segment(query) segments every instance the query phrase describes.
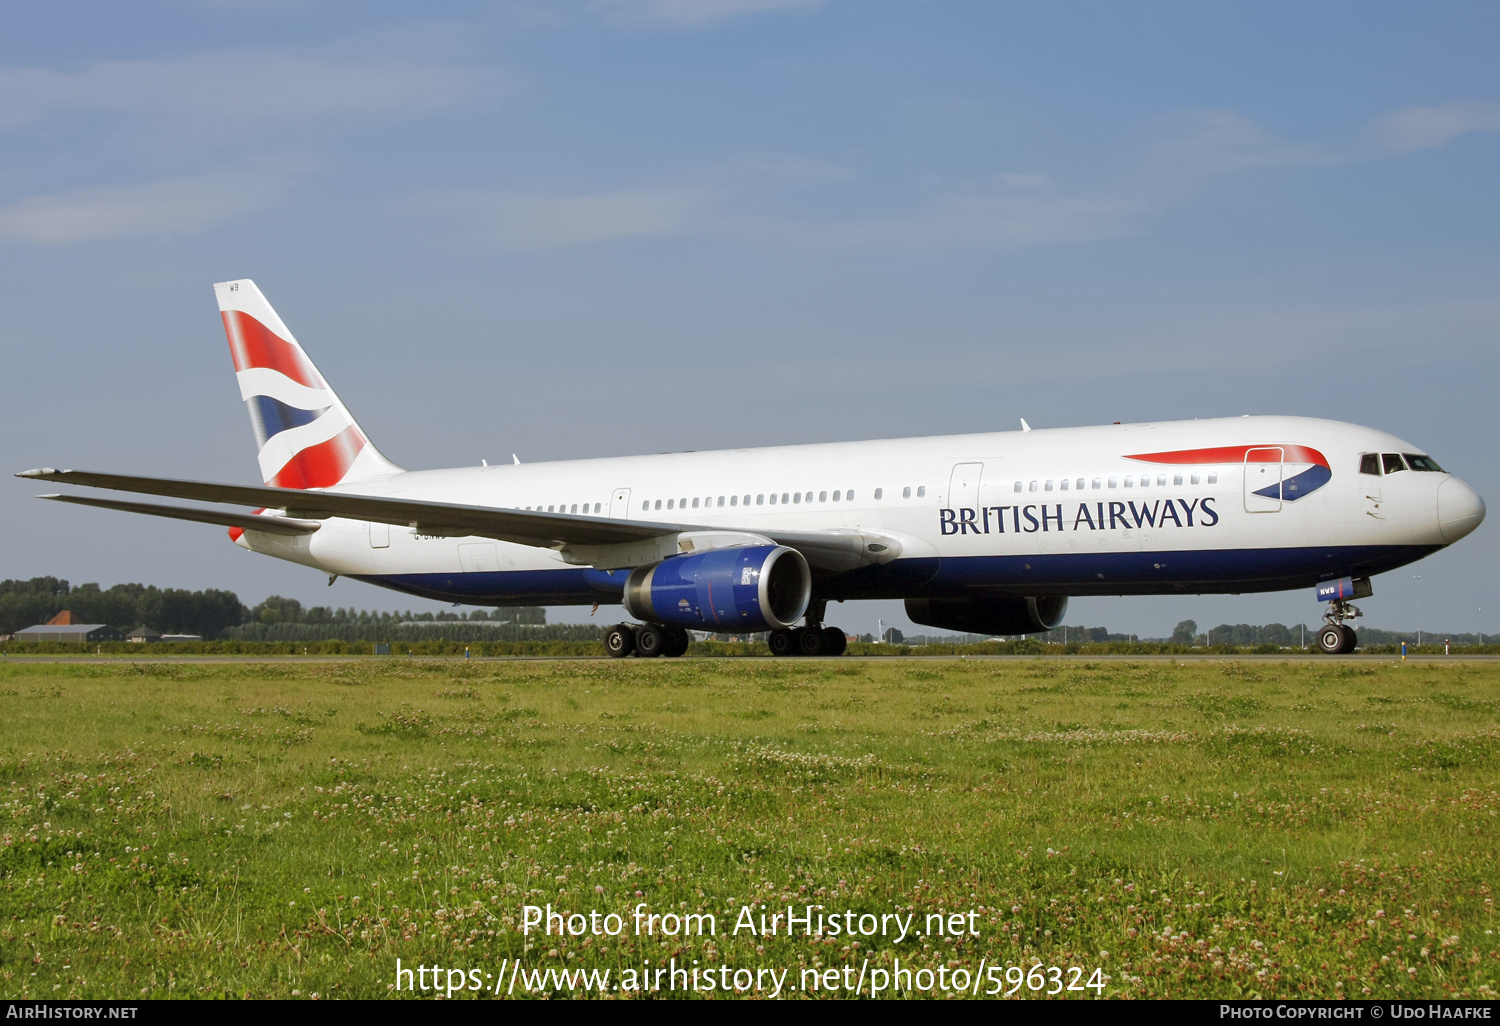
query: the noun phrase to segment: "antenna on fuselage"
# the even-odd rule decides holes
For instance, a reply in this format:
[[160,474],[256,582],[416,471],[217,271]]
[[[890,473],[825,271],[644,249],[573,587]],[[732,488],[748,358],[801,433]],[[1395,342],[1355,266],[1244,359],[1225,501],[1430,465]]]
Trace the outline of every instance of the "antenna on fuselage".
[[1029,425],[1024,418],[1020,418],[1020,422],[1022,427],[1023,433],[1028,433],[1032,430]]

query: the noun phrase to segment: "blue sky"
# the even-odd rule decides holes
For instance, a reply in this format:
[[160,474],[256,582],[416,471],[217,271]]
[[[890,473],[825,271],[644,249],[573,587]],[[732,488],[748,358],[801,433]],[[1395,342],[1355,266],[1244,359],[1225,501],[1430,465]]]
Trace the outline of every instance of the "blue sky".
[[[11,470],[46,464],[254,482],[255,453],[208,286],[225,278],[254,277],[385,453],[409,468],[552,458],[951,432],[1262,413],[1328,416],[1387,429],[1428,450],[1493,502],[1500,494],[1492,398],[1500,373],[1500,61],[1500,9],[1491,4],[1028,4],[827,0],[639,0],[401,5],[223,0],[197,3],[24,5],[9,12],[0,47],[0,329],[8,401],[0,405],[0,447]],[[238,551],[218,530],[39,504],[18,480],[0,492],[0,576],[229,587],[251,604],[273,592],[340,606],[422,608],[421,602]],[[1423,627],[1500,632],[1492,523],[1453,549],[1377,580],[1366,623],[1397,628]],[[1076,601],[1067,620],[1162,635],[1185,616],[1207,623],[1315,620],[1317,603],[1303,595]],[[898,605],[841,609],[834,622],[864,631]]]

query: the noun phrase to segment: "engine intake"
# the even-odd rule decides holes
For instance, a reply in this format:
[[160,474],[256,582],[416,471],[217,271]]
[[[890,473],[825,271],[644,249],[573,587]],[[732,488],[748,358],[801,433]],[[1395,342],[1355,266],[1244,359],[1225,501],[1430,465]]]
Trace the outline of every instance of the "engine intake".
[[914,623],[973,634],[1000,635],[1017,635],[1048,631],[1061,624],[1068,605],[1068,596],[1017,597],[1004,596],[966,599],[906,599],[905,606],[907,615]]
[[798,551],[784,546],[767,545],[715,550],[675,557],[633,569],[624,587],[623,604],[627,614],[642,620],[701,630],[749,632],[788,628],[805,614],[811,598],[811,576],[806,561]]

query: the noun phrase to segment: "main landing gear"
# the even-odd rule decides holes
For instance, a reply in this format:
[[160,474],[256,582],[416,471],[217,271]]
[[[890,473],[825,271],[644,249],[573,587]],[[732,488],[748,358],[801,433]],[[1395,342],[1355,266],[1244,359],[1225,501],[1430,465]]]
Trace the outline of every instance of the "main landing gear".
[[822,621],[827,605],[827,599],[815,599],[809,605],[805,618],[806,626],[772,631],[768,636],[768,645],[773,656],[838,656],[843,654],[847,647],[847,639],[842,629],[823,625]]
[[1324,616],[1325,623],[1318,633],[1317,641],[1318,649],[1325,654],[1346,654],[1354,652],[1359,640],[1355,629],[1343,622],[1363,615],[1360,610],[1345,599],[1334,599],[1329,602],[1329,607]]
[[772,631],[767,638],[772,656],[837,656],[843,654],[847,646],[847,639],[842,629],[812,624],[804,627]]
[[652,624],[634,625],[622,623],[609,628],[605,635],[604,641],[607,653],[613,658],[622,658],[633,653],[644,658],[663,656],[676,657],[683,655],[687,650],[690,640],[686,629],[671,625]]

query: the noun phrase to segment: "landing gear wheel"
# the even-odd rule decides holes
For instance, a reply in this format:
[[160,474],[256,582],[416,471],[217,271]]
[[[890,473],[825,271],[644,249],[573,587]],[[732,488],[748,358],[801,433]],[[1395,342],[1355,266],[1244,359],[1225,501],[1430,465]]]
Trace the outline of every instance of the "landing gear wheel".
[[823,653],[828,656],[842,656],[847,648],[847,637],[842,629],[834,627],[825,627],[822,632],[823,642]]
[[1340,629],[1344,634],[1346,641],[1345,647],[1342,650],[1343,653],[1353,653],[1358,645],[1358,636],[1356,630],[1348,624],[1341,625]]
[[677,626],[666,626],[664,629],[665,641],[662,655],[669,657],[679,657],[686,653],[690,641],[690,637],[684,628]]
[[608,655],[613,658],[622,658],[630,655],[636,648],[634,632],[628,624],[617,624],[607,631],[604,638],[604,644]]
[[811,627],[793,629],[793,639],[796,652],[800,655],[810,657],[822,656],[825,652],[823,634],[821,628]]
[[788,629],[778,629],[770,632],[767,639],[771,654],[777,657],[786,656],[793,653],[793,631]]
[[655,624],[645,624],[635,630],[635,648],[638,656],[647,658],[656,657],[662,655],[666,645],[666,636],[662,627]]
[[1330,624],[1324,626],[1318,634],[1317,643],[1319,649],[1322,653],[1330,655],[1344,653],[1347,640],[1343,626]]

